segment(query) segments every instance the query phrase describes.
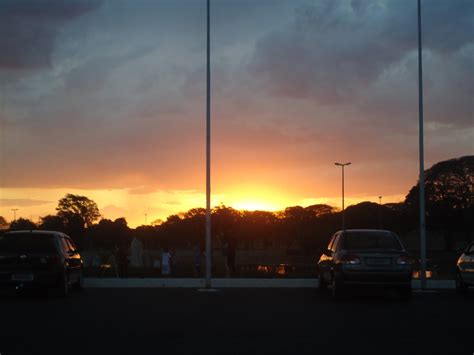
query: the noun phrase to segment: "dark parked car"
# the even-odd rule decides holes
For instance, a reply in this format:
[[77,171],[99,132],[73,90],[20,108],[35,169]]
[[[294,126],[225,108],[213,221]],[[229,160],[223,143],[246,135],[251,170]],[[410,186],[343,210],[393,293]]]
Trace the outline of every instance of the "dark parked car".
[[38,287],[52,288],[60,295],[67,296],[71,287],[81,288],[83,277],[83,262],[72,240],[65,234],[60,232],[31,230],[33,231],[18,231],[8,232],[0,236],[0,287],[18,289]]
[[326,289],[330,284],[334,298],[341,298],[344,294],[348,287],[357,285],[368,286],[394,287],[399,288],[404,299],[411,297],[411,289],[412,269],[415,260],[406,252],[398,236],[394,232],[383,230],[345,230],[337,232],[333,235],[327,248],[320,257],[318,264],[320,284],[320,289]]
[[469,286],[474,286],[474,243],[471,243],[462,254],[459,258],[457,262],[456,289],[460,292],[466,292]]

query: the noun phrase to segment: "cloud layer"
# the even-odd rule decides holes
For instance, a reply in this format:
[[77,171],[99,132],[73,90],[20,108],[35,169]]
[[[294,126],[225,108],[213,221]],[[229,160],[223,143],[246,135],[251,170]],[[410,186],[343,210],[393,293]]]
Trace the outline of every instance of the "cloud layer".
[[[261,77],[267,91],[273,95],[314,100],[321,105],[354,105],[360,109],[361,114],[377,115],[380,119],[406,125],[407,116],[411,116],[417,93],[417,38],[416,3],[396,0],[386,1],[333,1],[327,0],[308,3],[300,7],[293,23],[280,31],[271,33],[258,41],[253,66],[255,75]],[[474,31],[474,5],[470,0],[449,2],[437,0],[427,3],[423,9],[426,97],[430,121],[459,124],[472,126],[474,85],[474,43],[471,35]]]
[[38,1],[32,0],[21,1],[5,0],[0,4],[0,54],[0,68],[13,70],[30,69],[37,69],[52,66],[51,57],[55,48],[55,41],[59,31],[69,21],[96,8],[99,4],[99,0],[81,0],[70,2],[55,0]]
[[[332,164],[338,160],[352,160],[352,192],[359,195],[402,194],[415,182],[417,165],[417,72],[416,3],[410,0],[296,1],[213,1],[212,28],[213,187],[221,194],[230,186],[268,184],[302,198],[337,195],[339,174]],[[155,190],[202,190],[204,183],[205,53],[205,6],[195,1],[81,1],[69,3],[62,1],[3,2],[0,18],[0,112],[1,122],[0,187],[4,189],[21,187],[101,189],[125,189],[135,196],[151,194]],[[473,153],[474,40],[474,3],[469,0],[423,2],[427,165],[440,160]]]

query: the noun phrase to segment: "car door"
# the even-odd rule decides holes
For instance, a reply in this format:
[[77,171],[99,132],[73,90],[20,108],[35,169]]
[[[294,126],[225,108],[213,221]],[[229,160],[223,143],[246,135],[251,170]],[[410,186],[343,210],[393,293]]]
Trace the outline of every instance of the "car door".
[[67,236],[65,236],[64,239],[68,247],[68,256],[69,254],[68,262],[70,270],[70,274],[74,282],[79,280],[80,277],[82,272],[82,260],[80,255],[77,250],[77,249],[71,239]]
[[336,236],[336,237],[333,244],[332,245],[331,251],[332,255],[331,260],[331,270],[335,270],[336,268],[336,264],[340,262],[339,253],[338,253],[341,249],[340,244],[341,246],[342,236],[342,232],[339,232]]
[[466,249],[459,259],[457,264],[462,276],[463,282],[469,284],[474,284],[474,243],[467,247]]
[[337,233],[332,236],[328,246],[327,250],[325,250],[321,256],[318,264],[319,268],[320,276],[325,282],[330,282],[331,280],[332,269],[333,259],[333,248],[336,238],[337,240],[338,233]]
[[60,235],[59,239],[60,241],[62,252],[64,259],[65,272],[69,280],[71,280],[70,263],[70,259],[71,259],[69,251],[69,247],[65,239],[64,235]]
[[329,263],[329,269],[328,276],[331,283],[334,276],[334,272],[337,261],[337,258],[336,253],[338,249],[339,242],[341,239],[341,232],[337,232],[339,233],[336,233],[333,242],[330,247],[329,254],[330,252]]

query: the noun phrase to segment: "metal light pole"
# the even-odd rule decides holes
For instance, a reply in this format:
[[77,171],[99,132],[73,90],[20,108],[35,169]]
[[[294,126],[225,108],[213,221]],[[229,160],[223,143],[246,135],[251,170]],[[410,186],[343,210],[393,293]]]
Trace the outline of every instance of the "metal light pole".
[[382,229],[382,209],[381,211],[382,207],[382,196],[377,197],[379,198],[379,203],[378,214],[378,218],[379,228]]
[[210,201],[211,194],[210,177],[211,169],[210,171],[211,143],[211,133],[210,90],[210,0],[207,0],[207,53],[206,51],[207,59],[207,89],[206,96],[207,94],[206,111],[206,271],[206,279],[205,284],[207,289],[211,289],[211,199]]
[[15,222],[16,220],[16,211],[18,211],[18,208],[13,208],[15,209],[10,209],[13,211],[14,217],[13,221]]
[[425,219],[425,193],[424,189],[425,185],[424,166],[424,139],[423,116],[423,92],[422,69],[422,41],[421,18],[421,0],[418,0],[417,9],[418,7],[418,69],[419,103],[419,203],[420,211],[419,209],[420,247],[421,260],[420,275],[422,289],[426,289],[426,242]]
[[147,224],[147,215],[145,212],[145,227]]
[[341,166],[342,170],[342,230],[345,230],[345,216],[344,199],[344,167],[350,165],[351,163],[352,162],[344,163],[337,163],[336,161],[335,165],[340,166]]

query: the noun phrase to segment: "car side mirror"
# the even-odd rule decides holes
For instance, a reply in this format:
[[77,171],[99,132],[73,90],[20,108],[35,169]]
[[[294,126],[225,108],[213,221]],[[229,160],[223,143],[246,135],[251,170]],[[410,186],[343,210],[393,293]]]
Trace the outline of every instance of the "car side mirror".
[[326,250],[323,250],[323,254],[329,257],[332,256],[332,251],[328,249],[324,249]]

